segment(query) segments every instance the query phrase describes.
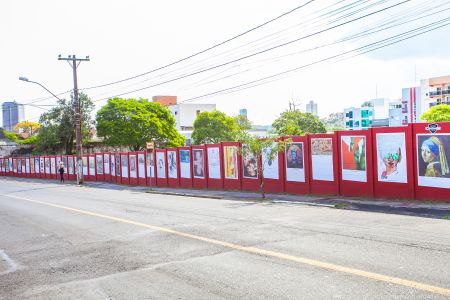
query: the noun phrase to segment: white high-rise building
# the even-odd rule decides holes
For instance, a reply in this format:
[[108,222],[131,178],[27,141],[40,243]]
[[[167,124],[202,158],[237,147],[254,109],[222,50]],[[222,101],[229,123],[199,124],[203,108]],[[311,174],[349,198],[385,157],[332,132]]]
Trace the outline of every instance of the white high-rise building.
[[310,102],[306,104],[306,112],[313,114],[314,116],[318,116],[318,107],[316,102],[315,104],[315,102],[311,100]]

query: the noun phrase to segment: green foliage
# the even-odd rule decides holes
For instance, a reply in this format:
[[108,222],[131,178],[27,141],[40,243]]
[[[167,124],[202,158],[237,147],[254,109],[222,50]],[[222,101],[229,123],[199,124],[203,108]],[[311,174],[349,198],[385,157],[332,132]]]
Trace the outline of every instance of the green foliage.
[[228,116],[222,112],[218,111],[214,111],[212,112],[202,112],[199,114],[194,122],[194,130],[192,136],[194,143],[195,144],[218,143],[222,141],[235,141],[239,128],[234,118]]
[[243,115],[239,115],[234,117],[233,118],[237,125],[239,130],[242,131],[248,130],[252,129],[252,123],[248,120],[247,116]]
[[247,131],[242,131],[238,133],[237,139],[242,143],[243,147],[239,150],[244,160],[249,155],[255,158],[257,165],[257,169],[258,175],[261,179],[260,190],[262,198],[265,198],[264,183],[265,183],[264,172],[264,168],[267,162],[276,159],[279,152],[281,152],[285,149],[286,143],[292,142],[291,140],[281,141],[276,141],[276,137],[261,137],[250,135]]
[[366,101],[362,103],[361,106],[362,107],[373,107],[373,102],[371,101]]
[[427,122],[439,122],[450,121],[450,105],[444,104],[440,104],[434,106],[427,111],[425,112],[421,115],[421,119],[426,121]]
[[3,129],[3,133],[5,137],[6,138],[10,141],[16,143],[20,145],[24,145],[35,144],[36,140],[37,140],[37,136],[30,136],[26,138],[24,138],[20,135],[13,132],[8,132],[4,130]]
[[[67,154],[72,154],[73,152],[75,136],[75,128],[74,99],[72,95],[70,101],[63,99],[58,101],[56,106],[49,111],[41,115],[39,122],[41,126],[35,145],[34,154],[54,154],[62,150]],[[94,106],[91,100],[87,95],[80,93],[79,97],[81,106],[82,142],[90,140],[91,134],[93,123],[91,116]]]
[[329,115],[329,116],[322,119],[321,120],[324,125],[326,128],[327,132],[339,131],[340,130],[345,130],[345,120],[344,113],[340,112],[336,112],[338,113],[333,113]]
[[315,116],[310,113],[303,113],[297,110],[292,111],[285,111],[274,121],[272,125],[278,135],[283,136],[298,136],[303,135],[309,133],[325,133],[326,129],[323,123]]
[[96,116],[97,126],[97,135],[104,138],[104,142],[112,146],[125,146],[130,148],[130,150],[137,151],[144,149],[146,142],[154,141],[158,147],[174,147],[184,145],[184,137],[175,129],[175,120],[168,109],[162,106],[158,103],[150,102],[146,99],[127,99],[116,98],[109,99],[107,104],[98,111]]

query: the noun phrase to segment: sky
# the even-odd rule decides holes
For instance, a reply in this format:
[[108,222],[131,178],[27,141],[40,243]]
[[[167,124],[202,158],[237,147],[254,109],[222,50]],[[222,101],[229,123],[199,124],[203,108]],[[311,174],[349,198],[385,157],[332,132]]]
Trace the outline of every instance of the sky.
[[[181,103],[215,103],[218,109],[230,115],[237,115],[240,108],[247,108],[249,120],[256,124],[269,124],[294,101],[301,110],[311,99],[317,103],[320,118],[377,97],[400,99],[402,87],[418,86],[421,78],[450,75],[450,25],[450,1],[434,0],[393,1],[387,0],[318,0],[314,1],[274,0],[185,1],[107,0],[90,1],[42,0],[0,1],[0,33],[2,38],[0,50],[0,102],[11,101],[42,106],[25,105],[26,119],[37,121],[41,113],[55,104],[56,100],[38,85],[17,80],[19,76],[24,76],[43,85],[61,98],[69,97],[69,93],[58,95],[73,88],[72,70],[66,61],[58,61],[58,55],[84,57],[89,55],[90,61],[81,63],[78,68],[78,85],[95,103],[97,111],[111,97],[151,99],[153,95],[176,95]],[[361,52],[377,46],[376,42],[393,37],[385,43],[443,25],[443,27],[398,43],[367,53]],[[168,65],[241,34],[243,35],[214,48],[172,65]],[[145,73],[133,79],[97,88],[84,89],[114,82]],[[270,20],[274,20],[249,32],[245,32]]]

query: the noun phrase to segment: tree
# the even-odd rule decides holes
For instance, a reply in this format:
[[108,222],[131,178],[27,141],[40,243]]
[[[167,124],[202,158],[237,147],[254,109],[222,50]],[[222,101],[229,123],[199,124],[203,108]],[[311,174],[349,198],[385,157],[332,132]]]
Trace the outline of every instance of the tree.
[[260,192],[263,199],[265,198],[264,183],[265,185],[264,169],[268,162],[278,159],[278,153],[282,151],[289,140],[285,141],[276,141],[276,137],[267,137],[261,138],[257,136],[251,135],[247,131],[243,131],[238,134],[238,139],[242,144],[240,151],[241,156],[242,154],[244,167],[250,167],[254,168],[256,164],[257,174],[260,178]]
[[373,102],[371,101],[366,101],[362,103],[361,106],[362,107],[373,107]]
[[28,121],[24,121],[15,125],[14,130],[18,132],[22,132],[24,136],[32,136],[36,135],[37,132],[41,126],[37,123]]
[[98,111],[96,116],[97,126],[97,136],[104,138],[104,143],[114,146],[124,146],[133,151],[138,151],[144,149],[147,142],[154,141],[158,147],[174,147],[184,145],[184,136],[177,132],[175,125],[175,120],[168,109],[155,102],[150,102],[146,99],[127,99],[115,98],[108,100],[107,104]]
[[421,115],[421,119],[426,121],[427,122],[439,122],[450,121],[450,105],[444,104],[440,104],[434,106],[427,111],[425,112]]
[[345,130],[345,120],[344,113],[340,112],[336,112],[338,113],[332,113],[327,117],[321,119],[322,123],[325,125],[326,129],[328,132],[341,130]]
[[241,115],[241,114],[234,117],[233,117],[237,125],[239,130],[243,131],[252,129],[252,122],[249,121],[246,115]]
[[214,111],[212,112],[202,112],[199,114],[194,122],[194,129],[192,135],[193,140],[194,144],[217,143],[224,141],[235,141],[237,133],[240,130],[236,122],[233,118],[228,116],[224,113],[219,111]]
[[296,136],[303,135],[309,133],[325,133],[326,129],[323,123],[315,116],[310,113],[303,113],[297,110],[291,111],[285,111],[274,121],[272,125],[278,135],[283,136]]
[[[38,154],[41,153],[53,154],[62,151],[66,154],[72,154],[73,152],[75,136],[75,127],[74,108],[75,101],[72,94],[69,101],[64,99],[58,100],[57,105],[49,111],[41,115],[39,123],[40,123],[41,127],[37,136],[34,152]],[[80,93],[79,97],[81,109],[81,118],[82,142],[88,140],[91,136],[91,131],[93,124],[91,114],[94,108],[94,105],[90,98],[84,93]]]

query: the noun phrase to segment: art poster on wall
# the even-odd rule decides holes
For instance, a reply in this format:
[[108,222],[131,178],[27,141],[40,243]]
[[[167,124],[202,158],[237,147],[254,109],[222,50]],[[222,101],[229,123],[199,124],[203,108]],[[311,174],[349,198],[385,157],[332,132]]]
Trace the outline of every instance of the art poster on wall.
[[107,175],[111,174],[110,173],[110,169],[109,154],[103,154],[104,173]]
[[139,178],[146,178],[145,169],[145,157],[144,153],[138,153],[138,174]]
[[208,175],[210,179],[221,179],[221,175],[220,156],[220,151],[219,147],[209,147],[207,148],[208,162]]
[[103,156],[104,155],[97,155],[95,156],[96,162],[96,169],[97,175],[103,175],[104,171]]
[[74,173],[74,161],[73,157],[68,157],[68,174],[69,174],[73,175]]
[[237,154],[238,148],[235,146],[224,146],[224,160],[225,178],[230,179],[238,179],[238,171]]
[[341,150],[342,172],[342,180],[363,182],[367,182],[366,161],[366,136],[341,136]]
[[244,178],[253,179],[257,179],[258,177],[258,164],[256,156],[250,150],[248,145],[244,144],[242,146],[242,158],[243,172],[243,176]]
[[45,160],[45,174],[50,174],[50,158],[46,157]]
[[83,169],[83,175],[88,175],[88,170],[89,172],[88,166],[89,168],[88,163],[88,158],[85,156],[82,157]]
[[150,178],[154,178],[155,173],[154,166],[154,159],[153,152],[149,152],[151,153],[147,153],[146,168],[147,166],[147,173]]
[[[278,156],[278,151],[272,159],[270,159],[270,153],[271,152],[273,148],[264,148],[262,151],[262,161],[264,166],[263,168],[264,178],[269,179],[279,179],[279,175]],[[277,147],[277,143],[273,143],[272,147]]]
[[194,149],[192,150],[193,156],[193,174],[194,178],[203,178],[205,177],[204,168],[204,150],[202,149]]
[[91,176],[95,176],[95,157],[93,156],[89,156],[89,175]]
[[40,160],[40,173],[44,174],[45,172],[45,159],[41,157]]
[[303,142],[296,142],[294,143],[290,143],[286,145],[285,155],[286,159],[286,180],[289,181],[301,182],[305,182],[304,156],[304,146]]
[[128,166],[128,155],[121,155],[121,176],[125,178],[128,178],[129,167]]
[[404,131],[397,133],[377,133],[376,136],[377,165],[378,181],[382,182],[386,182],[407,183],[407,173],[406,146],[406,140]]
[[112,176],[116,176],[116,155],[112,154],[111,155],[110,159],[111,163],[111,174]]
[[311,138],[311,149],[312,179],[315,180],[330,181],[334,181],[333,156],[333,149],[332,138]]
[[188,150],[182,149],[184,150],[179,150],[180,160],[180,174],[181,178],[191,178],[190,158],[190,150]]
[[120,154],[116,154],[115,159],[116,176],[121,176],[121,169],[122,171],[121,165],[121,161]]
[[30,172],[30,163],[29,159],[26,159],[25,162],[25,172],[29,174]]
[[130,175],[131,178],[137,178],[137,158],[135,154],[130,154],[129,157]]
[[177,162],[176,151],[174,151],[170,150],[172,151],[167,151],[168,167],[168,177],[171,178],[178,178]]
[[157,177],[160,178],[166,178],[166,172],[165,161],[165,157],[164,152],[156,152],[156,157],[157,173]]
[[417,163],[418,185],[423,186],[441,188],[450,188],[450,171],[449,167],[450,151],[450,134],[417,134]]
[[35,172],[37,174],[41,173],[40,172],[40,159],[38,158],[34,158]]
[[50,174],[56,174],[56,161],[55,157],[51,157],[50,160],[51,165]]
[[58,174],[59,167],[61,162],[61,158],[60,157],[56,157],[56,169]]

